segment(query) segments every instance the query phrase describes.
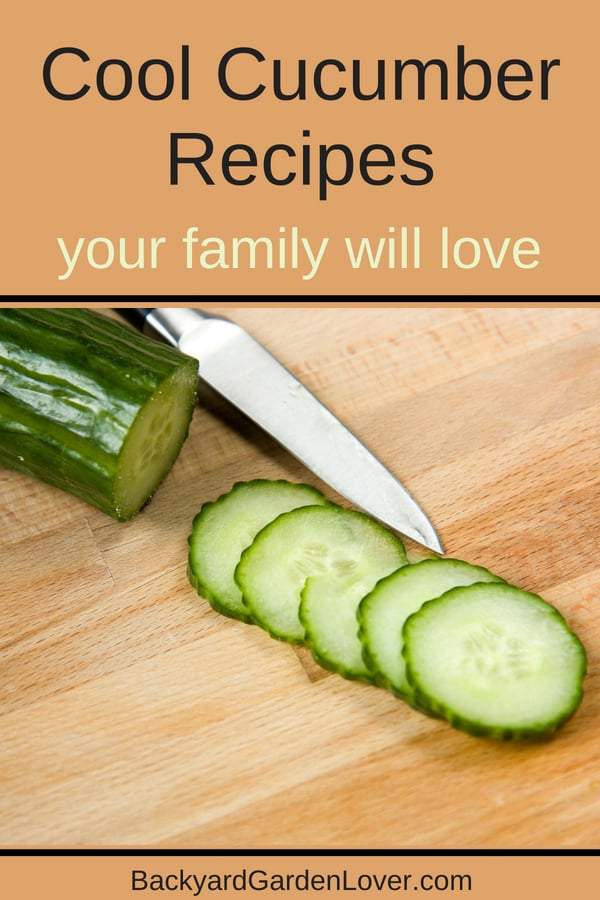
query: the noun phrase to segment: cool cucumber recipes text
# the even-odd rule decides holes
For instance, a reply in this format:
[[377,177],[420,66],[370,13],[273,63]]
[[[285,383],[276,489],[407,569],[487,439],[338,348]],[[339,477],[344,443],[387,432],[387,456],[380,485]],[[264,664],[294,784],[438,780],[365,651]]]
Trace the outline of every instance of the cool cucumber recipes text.
[[[221,54],[212,81],[225,103],[260,103],[273,100],[284,103],[415,103],[452,101],[478,103],[491,99],[504,102],[548,101],[561,60],[544,58],[531,62],[517,57],[493,63],[467,52],[464,44],[457,45],[451,58],[341,59],[333,55],[319,60],[273,58],[253,46],[236,46]],[[355,147],[343,140],[322,142],[306,123],[274,142],[261,142],[254,135],[242,134],[232,143],[206,132],[200,122],[196,131],[171,131],[168,140],[168,169],[164,174],[170,185],[209,187],[224,184],[240,187],[261,180],[275,187],[300,186],[313,189],[319,201],[328,200],[335,188],[357,181],[376,188],[396,183],[408,186],[425,186],[434,179],[434,149],[422,139],[407,140],[405,134],[396,142],[377,135]],[[177,61],[152,57],[135,66],[119,56],[93,59],[83,47],[63,46],[50,51],[43,62],[42,77],[46,92],[60,102],[87,102],[92,96],[111,103],[131,100],[189,102],[197,96],[206,99],[206,85],[194,82],[194,61],[189,43],[180,45]]]

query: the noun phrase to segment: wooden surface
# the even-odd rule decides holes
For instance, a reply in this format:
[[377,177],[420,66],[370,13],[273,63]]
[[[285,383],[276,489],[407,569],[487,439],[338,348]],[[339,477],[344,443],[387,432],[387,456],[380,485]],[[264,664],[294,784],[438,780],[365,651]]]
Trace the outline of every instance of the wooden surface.
[[73,498],[16,473],[0,470],[0,845],[12,847],[103,847],[237,849],[593,848],[600,845],[600,549],[600,307],[508,308],[229,308],[225,311],[263,341],[399,475],[434,520],[449,554],[484,566],[555,603],[587,646],[589,662],[585,699],[577,714],[552,741],[535,745],[508,745],[469,737],[414,712],[384,691],[324,673],[302,652],[272,640],[259,629],[219,617],[187,584],[185,566],[187,538],[195,512],[241,479],[281,477],[321,484],[272,441],[205,392],[180,458],[148,507],[131,523],[119,524]]

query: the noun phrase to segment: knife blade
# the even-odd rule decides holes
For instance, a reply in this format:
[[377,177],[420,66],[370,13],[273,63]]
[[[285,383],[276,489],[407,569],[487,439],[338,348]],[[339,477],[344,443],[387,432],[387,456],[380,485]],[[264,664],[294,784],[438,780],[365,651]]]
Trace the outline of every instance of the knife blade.
[[114,308],[115,312],[146,334],[163,340],[199,361],[199,378],[261,427],[310,470],[343,497],[379,521],[440,555],[444,550],[434,527],[420,506],[401,483],[331,411],[261,344],[244,329],[230,319],[194,308],[169,308]]

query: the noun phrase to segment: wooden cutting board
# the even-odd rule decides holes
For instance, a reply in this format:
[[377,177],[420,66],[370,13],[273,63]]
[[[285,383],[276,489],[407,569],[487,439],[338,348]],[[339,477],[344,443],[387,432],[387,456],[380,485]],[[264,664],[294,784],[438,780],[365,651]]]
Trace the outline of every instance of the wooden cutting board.
[[573,719],[550,742],[523,746],[473,738],[414,712],[385,691],[325,673],[303,652],[271,639],[259,629],[220,617],[187,585],[186,542],[195,512],[239,481],[260,477],[308,480],[339,500],[278,445],[205,391],[179,460],[147,508],[132,522],[120,525],[74,498],[16,473],[0,470],[0,779],[0,845],[11,847],[294,849],[592,848],[600,845],[600,551],[600,304],[521,307],[359,305],[279,308],[224,305],[222,310],[254,333],[365,441],[408,486],[438,527],[448,554],[482,565],[555,603],[587,646],[589,665],[584,702]]

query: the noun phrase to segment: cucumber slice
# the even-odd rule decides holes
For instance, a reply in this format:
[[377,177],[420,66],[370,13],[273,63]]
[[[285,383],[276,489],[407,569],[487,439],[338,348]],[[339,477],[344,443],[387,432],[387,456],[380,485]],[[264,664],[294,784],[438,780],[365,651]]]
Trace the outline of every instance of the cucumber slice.
[[414,693],[406,677],[406,668],[402,652],[402,628],[408,616],[417,611],[423,603],[439,596],[452,588],[479,582],[503,581],[486,569],[459,560],[447,558],[441,559],[433,558],[403,567],[380,581],[370,593],[361,600],[357,613],[364,660],[376,683],[391,690],[408,701],[414,703]]
[[331,504],[327,506],[314,506],[285,513],[264,528],[242,555],[234,575],[254,621],[276,638],[295,643],[306,642],[305,621],[300,621],[299,610],[302,590],[308,578],[316,582],[327,575],[327,585],[354,585],[361,596],[381,577],[407,562],[404,547],[398,538],[362,513]]
[[316,489],[308,485],[291,483],[283,480],[258,479],[247,482],[239,482],[228,492],[215,501],[204,504],[194,520],[189,540],[188,577],[193,587],[221,614],[248,623],[254,621],[234,577],[234,572],[243,550],[249,546],[258,532],[281,514],[301,506],[326,504],[330,502]]
[[358,635],[357,608],[361,600],[379,580],[399,568],[403,563],[399,560],[395,561],[383,559],[369,561],[369,565],[357,580],[346,579],[337,582],[333,579],[309,578],[302,592],[299,616],[305,628],[308,644],[316,661],[324,668],[336,672],[346,678],[374,682],[373,674],[364,661],[361,642]]
[[507,740],[547,736],[557,730],[575,711],[582,699],[586,660],[585,649],[558,611],[540,597],[504,583],[457,587],[426,603],[406,620],[403,631],[407,677],[421,706],[447,719],[451,725],[472,734]]
[[0,464],[26,473],[78,497],[119,520],[131,519],[148,501],[173,464],[186,438],[196,402],[198,361],[138,333],[100,313],[79,308],[47,309],[0,309]]

